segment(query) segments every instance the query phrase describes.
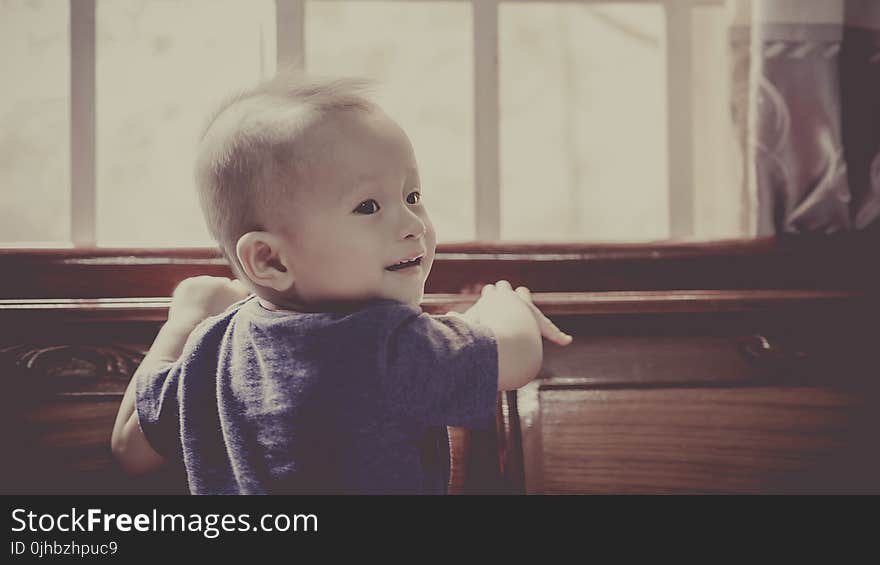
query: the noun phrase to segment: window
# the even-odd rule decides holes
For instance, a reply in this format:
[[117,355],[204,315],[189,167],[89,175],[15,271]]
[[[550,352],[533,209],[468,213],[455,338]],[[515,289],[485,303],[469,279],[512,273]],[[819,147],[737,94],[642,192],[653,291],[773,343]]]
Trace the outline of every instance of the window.
[[499,16],[500,45],[501,153],[501,237],[508,240],[580,240],[661,239],[669,237],[668,215],[657,211],[669,210],[666,167],[665,79],[663,50],[664,16],[661,5],[637,4],[597,6],[585,4],[515,3],[501,5]]
[[97,239],[103,245],[120,246],[145,243],[168,246],[210,242],[191,181],[197,138],[210,110],[236,90],[275,73],[274,8],[273,1],[205,0],[160,1],[134,0],[98,0],[96,7],[96,168]]
[[0,6],[0,50],[4,63],[4,86],[0,91],[0,242],[28,242],[42,245],[68,241],[70,231],[70,136],[69,11],[66,3],[46,0],[31,2],[3,0]]
[[654,1],[438,0],[386,1],[272,0],[244,3],[233,0],[71,0],[67,2],[0,0],[3,51],[14,87],[0,94],[0,175],[1,243],[10,246],[52,245],[167,246],[211,245],[192,189],[191,169],[195,140],[211,108],[232,91],[275,73],[276,62],[301,61],[308,69],[326,75],[359,75],[377,80],[377,98],[411,135],[422,172],[426,196],[441,241],[607,241],[746,236],[729,114],[726,20],[722,0],[658,0]]

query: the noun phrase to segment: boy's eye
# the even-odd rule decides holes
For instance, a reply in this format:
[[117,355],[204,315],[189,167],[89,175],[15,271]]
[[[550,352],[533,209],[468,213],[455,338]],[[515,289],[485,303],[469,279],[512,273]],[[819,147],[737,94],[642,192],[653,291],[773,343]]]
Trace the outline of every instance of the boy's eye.
[[409,204],[416,204],[420,202],[421,199],[421,195],[419,191],[414,191],[408,194],[406,199]]
[[359,204],[354,211],[355,213],[368,215],[373,214],[379,211],[379,206],[377,202],[373,199],[369,199]]

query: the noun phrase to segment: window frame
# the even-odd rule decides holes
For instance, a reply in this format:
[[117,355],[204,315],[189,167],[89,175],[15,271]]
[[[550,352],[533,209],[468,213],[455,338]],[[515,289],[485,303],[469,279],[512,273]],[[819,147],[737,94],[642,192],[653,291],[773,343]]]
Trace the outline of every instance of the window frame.
[[[499,31],[498,26],[498,8],[501,3],[653,4],[663,6],[666,20],[666,108],[670,238],[692,237],[694,228],[694,162],[692,41],[691,12],[697,6],[723,5],[723,0],[388,0],[414,2],[469,2],[473,9],[474,83],[474,164],[475,232],[477,241],[498,242],[501,238]],[[95,13],[97,0],[70,0],[70,65],[71,121],[70,131],[71,171],[70,242],[74,248],[97,248],[96,183],[96,32]],[[307,45],[305,34],[306,0],[275,0],[276,20],[277,68],[304,68]]]

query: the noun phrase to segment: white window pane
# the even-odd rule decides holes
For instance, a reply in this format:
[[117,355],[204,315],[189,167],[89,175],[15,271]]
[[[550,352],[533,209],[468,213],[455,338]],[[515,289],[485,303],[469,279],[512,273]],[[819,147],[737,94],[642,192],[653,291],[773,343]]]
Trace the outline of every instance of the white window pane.
[[612,5],[501,3],[499,12],[501,109],[502,239],[516,240],[642,240],[668,237],[668,214],[664,32],[664,13],[658,5],[616,4]]
[[0,0],[0,51],[3,63],[3,86],[0,90],[0,244],[52,243],[67,244],[70,239],[70,78],[69,70],[70,60],[69,11],[68,2],[48,1]]
[[274,1],[241,2],[236,0],[99,0],[96,10],[97,56],[96,64],[98,241],[102,245],[190,245],[211,243],[199,209],[192,174],[197,139],[210,111],[237,89],[248,86],[275,72],[275,40]]
[[[728,16],[724,6],[695,7],[692,11],[694,103],[694,179],[695,185],[694,236],[704,239],[747,237],[747,219],[744,214],[747,207],[741,152],[734,129],[731,111],[732,95],[732,71],[729,45]],[[738,86],[744,104],[747,90],[743,84]]]
[[468,240],[474,238],[473,105],[473,50],[471,5],[463,2],[320,2],[306,3],[306,68],[315,74],[335,76],[359,76],[377,81],[376,100],[406,131],[412,141],[419,164],[425,201],[441,242]]

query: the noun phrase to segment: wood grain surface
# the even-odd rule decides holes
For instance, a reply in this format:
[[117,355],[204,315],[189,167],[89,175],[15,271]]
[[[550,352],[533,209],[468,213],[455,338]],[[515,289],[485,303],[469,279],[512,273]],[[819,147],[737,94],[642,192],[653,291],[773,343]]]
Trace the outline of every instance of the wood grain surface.
[[529,491],[549,494],[650,493],[848,493],[878,492],[878,449],[874,433],[878,419],[866,410],[870,402],[876,407],[876,396],[869,401],[861,394],[830,389],[793,387],[789,388],[721,388],[633,390],[553,390],[540,392],[540,454],[527,454],[526,459],[543,467],[539,470],[526,469],[542,477],[541,484],[532,484]]

